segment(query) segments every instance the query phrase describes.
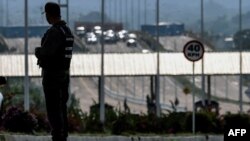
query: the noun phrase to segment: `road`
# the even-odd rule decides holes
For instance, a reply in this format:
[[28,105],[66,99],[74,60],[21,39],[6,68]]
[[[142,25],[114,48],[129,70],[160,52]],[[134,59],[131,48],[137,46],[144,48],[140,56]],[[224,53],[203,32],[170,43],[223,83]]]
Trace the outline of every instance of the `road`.
[[[5,38],[5,41],[7,44],[10,51],[11,49],[12,53],[24,53],[24,38]],[[29,38],[28,41],[28,49],[29,53],[34,53],[35,48],[41,46],[40,44],[41,40],[41,38],[37,37],[31,37],[33,38]]]

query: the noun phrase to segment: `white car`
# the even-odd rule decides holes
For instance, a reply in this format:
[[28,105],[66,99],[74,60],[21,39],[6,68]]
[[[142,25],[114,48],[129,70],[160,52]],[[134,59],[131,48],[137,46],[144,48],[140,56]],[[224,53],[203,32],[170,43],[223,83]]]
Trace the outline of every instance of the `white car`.
[[86,43],[89,44],[95,44],[99,41],[98,40],[96,36],[93,32],[89,32],[89,34],[88,32],[85,38]]
[[118,39],[120,40],[125,41],[127,36],[128,36],[128,31],[124,30],[122,30],[118,32],[117,35]]

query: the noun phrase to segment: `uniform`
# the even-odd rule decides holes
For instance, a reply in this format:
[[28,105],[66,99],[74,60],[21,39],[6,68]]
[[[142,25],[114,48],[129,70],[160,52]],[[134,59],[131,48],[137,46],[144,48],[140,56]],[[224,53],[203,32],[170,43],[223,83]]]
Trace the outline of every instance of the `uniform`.
[[70,30],[64,21],[60,21],[52,26],[44,35],[41,42],[41,47],[36,48],[35,54],[38,59],[38,64],[42,69],[42,75],[43,79],[42,82],[45,96],[47,112],[49,121],[52,129],[52,133],[51,131],[53,141],[66,141],[68,134],[67,111],[67,106],[66,104],[68,100],[69,95],[68,91],[69,85],[69,71],[72,54],[74,38]]

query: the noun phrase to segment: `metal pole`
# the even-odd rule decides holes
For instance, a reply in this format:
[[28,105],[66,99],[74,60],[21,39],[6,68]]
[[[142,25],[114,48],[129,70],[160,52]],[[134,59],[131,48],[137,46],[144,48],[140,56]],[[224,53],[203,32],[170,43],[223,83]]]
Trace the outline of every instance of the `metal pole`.
[[29,84],[28,69],[28,0],[25,0],[25,75],[24,82],[25,80],[24,93],[24,107],[25,111],[29,111],[30,107],[29,102],[30,104],[29,99]]
[[160,62],[159,55],[159,0],[157,0],[156,3],[156,18],[157,32],[156,30],[157,35],[156,40],[157,38],[157,73],[155,81],[157,82],[155,82],[156,88],[155,86],[156,102],[156,111],[157,117],[160,117],[160,84],[159,69],[159,63],[160,65],[159,60]]
[[125,0],[125,21],[126,27],[128,30],[129,25],[128,27],[128,0]]
[[[242,95],[242,41],[240,38],[240,48],[239,46],[240,54],[240,76],[239,80],[240,78],[239,82],[240,80],[239,85],[239,93],[240,109],[240,113],[244,112],[243,111],[242,98],[243,100]],[[242,0],[239,0],[239,32],[241,32],[242,28]]]
[[119,4],[120,8],[120,23],[123,23],[123,6],[122,1],[124,0],[120,0],[120,4],[119,2],[120,6]]
[[140,13],[140,0],[136,0],[138,1],[138,32],[140,29],[140,18],[141,20]]
[[129,1],[132,3],[130,3],[131,5],[131,30],[134,30],[134,5],[133,0]]
[[163,80],[163,100],[162,100],[165,105],[166,94],[165,91],[166,93],[166,79],[164,75]]
[[117,78],[117,93],[120,94],[119,87],[119,82],[120,84],[119,77],[117,77]]
[[226,90],[225,91],[226,95],[226,99],[230,98],[228,96],[228,76],[226,74],[225,79],[225,84]]
[[68,0],[64,1],[67,3],[63,3],[62,5],[61,0],[58,0],[58,5],[59,3],[60,7],[65,7],[66,9],[66,21],[68,25],[69,23],[69,9]]
[[[203,0],[201,0],[201,40],[202,44],[204,40],[204,4]],[[204,100],[206,96],[205,95],[205,82],[204,67],[204,56],[202,59],[202,104],[205,105],[205,104]]]
[[214,96],[218,95],[217,94],[216,90],[217,92],[217,86],[216,82],[217,80],[215,75],[214,78]]
[[100,107],[100,122],[104,124],[105,120],[105,97],[104,84],[105,86],[104,82],[104,78],[105,80],[104,75],[104,39],[103,35],[104,25],[104,10],[105,0],[102,0],[101,7],[101,27],[102,31],[101,35],[102,33],[101,40],[101,78],[100,83],[101,87],[100,94],[100,103],[99,101]]
[[124,93],[126,94],[124,94],[126,97],[127,93],[127,79],[128,78],[124,77],[124,89],[125,87]]
[[108,16],[110,20],[109,22],[113,21],[112,20],[112,4],[111,0],[108,1],[108,2],[109,16]]
[[193,105],[192,120],[192,131],[194,135],[195,133],[195,98],[194,94],[195,84],[195,79],[194,72],[195,64],[193,61],[193,84],[192,88],[193,86],[192,91],[192,101]]
[[134,79],[136,79],[134,75],[133,80],[133,84],[134,82],[133,89],[134,93],[133,93],[135,97],[136,93],[136,80]]
[[68,1],[70,0],[66,0],[66,5],[67,5],[66,9],[67,7],[66,14],[66,18],[68,19],[66,19],[68,26],[69,24],[69,8]]
[[175,87],[174,85],[175,91],[175,98],[177,98],[177,82],[175,80],[174,83]]
[[115,0],[113,6],[114,4],[114,22],[117,22],[117,11],[118,13],[117,8],[117,0]]
[[9,26],[9,0],[6,0],[6,26]]
[[144,0],[144,24],[147,24],[147,6],[146,2],[148,1]]
[[145,82],[143,75],[142,78],[142,99],[146,98],[144,96],[144,89],[145,85],[144,80]]
[[1,3],[1,11],[0,11],[2,19],[1,17],[1,25],[3,28],[4,24],[4,17],[3,19],[4,15],[4,1],[2,0]]

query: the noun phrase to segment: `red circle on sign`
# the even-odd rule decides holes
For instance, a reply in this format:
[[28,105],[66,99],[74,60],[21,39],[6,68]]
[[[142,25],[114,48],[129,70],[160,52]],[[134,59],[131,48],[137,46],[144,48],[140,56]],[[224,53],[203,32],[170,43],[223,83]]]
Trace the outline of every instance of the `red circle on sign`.
[[203,44],[199,41],[195,40],[190,40],[192,41],[187,42],[184,47],[183,52],[185,57],[190,61],[194,62],[199,60],[203,57],[204,53],[204,48]]

